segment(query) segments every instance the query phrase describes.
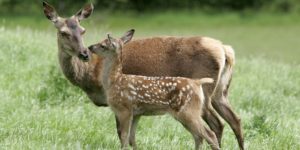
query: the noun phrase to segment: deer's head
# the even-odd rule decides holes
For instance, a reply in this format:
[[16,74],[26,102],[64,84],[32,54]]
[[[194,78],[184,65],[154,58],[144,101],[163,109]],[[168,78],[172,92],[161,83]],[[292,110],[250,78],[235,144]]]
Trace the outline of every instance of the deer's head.
[[89,46],[89,50],[92,52],[97,54],[98,55],[105,57],[109,57],[116,56],[121,52],[123,45],[129,42],[132,38],[135,31],[136,30],[132,29],[128,31],[121,37],[122,38],[116,39],[110,36],[110,34],[107,34],[107,39],[104,40],[96,44]]
[[74,56],[78,56],[81,60],[85,61],[89,61],[90,55],[88,51],[84,46],[82,36],[85,32],[85,29],[80,25],[80,21],[90,16],[93,10],[93,5],[91,4],[87,5],[80,10],[74,15],[68,18],[64,18],[59,16],[55,10],[56,9],[44,1],[43,3],[43,7],[45,16],[52,22],[58,31],[58,41],[62,47],[62,50],[69,55]]

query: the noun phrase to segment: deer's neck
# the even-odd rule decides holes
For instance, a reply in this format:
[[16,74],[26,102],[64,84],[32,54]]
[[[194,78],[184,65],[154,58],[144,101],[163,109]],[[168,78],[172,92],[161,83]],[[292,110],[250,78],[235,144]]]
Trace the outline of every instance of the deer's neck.
[[122,72],[122,68],[121,61],[119,58],[112,56],[114,57],[106,57],[104,60],[104,64],[102,74],[102,78],[101,78],[103,86],[105,90],[109,89],[114,83],[119,76],[121,76]]
[[80,86],[84,88],[82,84],[86,83],[87,82],[92,79],[91,75],[92,67],[94,67],[90,64],[86,62],[81,61],[78,57],[72,56],[66,53],[62,44],[58,40],[58,46],[59,50],[58,54],[59,60],[60,65],[65,76],[74,84]]

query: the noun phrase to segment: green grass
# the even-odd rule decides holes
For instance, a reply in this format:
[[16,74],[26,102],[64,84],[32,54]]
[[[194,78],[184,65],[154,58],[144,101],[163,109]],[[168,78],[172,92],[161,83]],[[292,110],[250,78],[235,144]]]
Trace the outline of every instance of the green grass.
[[[230,91],[230,101],[236,112],[241,115],[245,137],[245,144],[248,149],[261,149],[265,150],[272,149],[300,149],[300,119],[300,58],[300,47],[298,35],[300,35],[299,23],[290,21],[276,26],[277,18],[273,19],[263,16],[259,20],[271,20],[262,24],[258,21],[238,19],[232,15],[225,16],[224,26],[220,16],[212,17],[182,14],[177,20],[170,14],[139,17],[133,19],[129,16],[122,18],[117,15],[110,19],[98,20],[96,15],[84,23],[87,27],[86,45],[92,44],[104,38],[106,32],[111,32],[115,35],[120,35],[131,27],[137,28],[136,36],[141,37],[159,35],[203,35],[217,38],[234,47],[237,54],[237,59],[233,81]],[[0,76],[0,149],[119,149],[119,143],[116,132],[113,113],[107,108],[98,108],[92,104],[80,89],[71,85],[62,74],[58,65],[57,55],[56,36],[55,30],[47,20],[37,19],[30,19],[24,18],[5,19],[0,28],[0,67],[1,71]],[[137,142],[141,149],[193,149],[193,139],[186,130],[169,116],[161,116],[159,117],[144,117],[140,122],[137,133]],[[223,139],[223,149],[230,150],[239,148],[230,127],[226,124]],[[207,23],[202,24],[197,21],[197,17],[207,19]],[[227,19],[236,20],[231,24]],[[188,26],[189,24],[199,24],[199,27],[194,25]],[[168,26],[168,21],[173,22]],[[204,149],[209,149],[206,144]],[[30,26],[34,23],[39,25]],[[162,25],[158,24],[160,19]]]

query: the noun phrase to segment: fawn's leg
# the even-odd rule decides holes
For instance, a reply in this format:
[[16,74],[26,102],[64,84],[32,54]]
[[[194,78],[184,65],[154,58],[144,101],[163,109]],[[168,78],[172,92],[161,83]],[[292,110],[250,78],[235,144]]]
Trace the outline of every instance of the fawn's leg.
[[201,149],[201,146],[203,142],[203,138],[197,134],[198,131],[197,130],[198,126],[197,128],[197,123],[196,123],[192,120],[184,120],[187,118],[181,117],[176,117],[176,120],[178,120],[192,135],[194,139],[195,145],[195,150],[197,150]]
[[137,148],[136,142],[135,139],[135,133],[139,119],[140,119],[140,116],[134,116],[132,121],[130,133],[129,142],[133,149],[134,150],[138,149]]
[[221,148],[221,141],[223,133],[224,125],[223,123],[216,112],[212,107],[211,104],[204,104],[207,106],[204,106],[203,111],[203,117],[202,117],[206,123],[207,123],[210,128],[215,134],[218,140],[219,145]]
[[[200,123],[199,127],[201,136],[206,140],[213,150],[218,150],[220,149],[219,146],[217,138],[214,132],[212,131],[208,128],[203,125],[203,121],[202,123]],[[199,120],[200,122],[203,120]]]
[[121,135],[120,122],[118,119],[118,118],[115,114],[116,127],[119,140],[121,141]]
[[123,149],[128,149],[129,147],[128,148],[129,141],[130,129],[132,121],[132,112],[128,110],[118,111],[115,112],[118,120],[119,120],[120,135],[121,147]]
[[203,85],[204,88],[203,88],[205,96],[205,103],[203,107],[203,118],[210,128],[215,134],[218,140],[219,145],[221,148],[221,141],[224,127],[224,123],[221,120],[219,116],[215,110],[212,106],[211,102],[214,101],[213,97],[211,98],[215,84],[213,85]]
[[214,133],[209,129],[204,126],[201,122],[202,121],[200,117],[195,117],[191,116],[194,115],[190,113],[189,115],[185,115],[185,114],[178,116],[177,118],[189,132],[193,135],[195,142],[195,150],[199,150],[201,147],[203,139],[205,139],[211,147],[214,150],[219,150],[219,145],[216,137]]
[[212,131],[208,130],[209,131],[204,130],[205,126],[203,126],[203,123],[201,117],[200,118],[202,110],[203,112],[201,105],[201,100],[198,98],[200,97],[194,97],[186,107],[179,112],[176,112],[172,113],[173,116],[193,135],[195,142],[195,149],[198,150],[202,144],[203,139],[206,139],[209,144],[213,146],[211,147],[215,150],[219,149],[219,147],[217,139],[215,135]]

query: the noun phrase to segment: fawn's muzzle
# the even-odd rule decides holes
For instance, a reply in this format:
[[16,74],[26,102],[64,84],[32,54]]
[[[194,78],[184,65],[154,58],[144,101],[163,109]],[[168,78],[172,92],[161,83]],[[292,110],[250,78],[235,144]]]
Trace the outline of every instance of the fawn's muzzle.
[[88,47],[89,50],[93,53],[94,53],[93,48],[95,46],[92,45]]

